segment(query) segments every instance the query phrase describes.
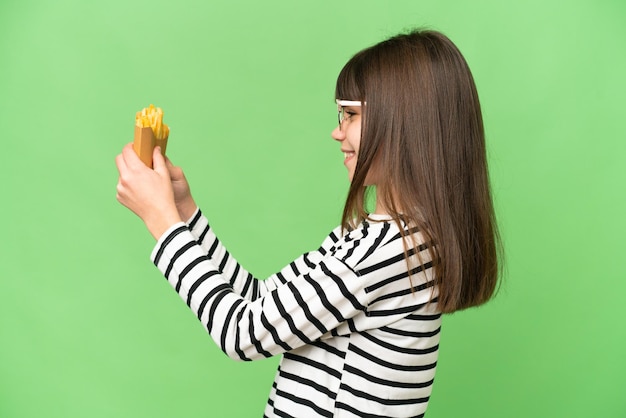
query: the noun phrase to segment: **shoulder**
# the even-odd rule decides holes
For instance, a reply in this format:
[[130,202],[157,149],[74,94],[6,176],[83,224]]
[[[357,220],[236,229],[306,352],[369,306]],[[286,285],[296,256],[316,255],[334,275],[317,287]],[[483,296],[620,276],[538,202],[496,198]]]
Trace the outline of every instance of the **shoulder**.
[[324,241],[319,251],[326,255],[337,258],[355,270],[378,260],[404,253],[403,237],[406,233],[401,231],[397,223],[393,220],[378,216],[372,216],[358,225],[354,230],[344,230],[340,227],[335,228]]

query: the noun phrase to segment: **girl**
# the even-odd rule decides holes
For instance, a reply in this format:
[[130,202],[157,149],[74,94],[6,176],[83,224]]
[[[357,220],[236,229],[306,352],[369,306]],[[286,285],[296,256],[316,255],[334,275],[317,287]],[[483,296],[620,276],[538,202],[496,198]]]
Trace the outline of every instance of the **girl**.
[[[342,69],[335,88],[340,122],[331,135],[340,145],[351,182],[341,226],[332,231],[317,250],[306,253],[266,280],[259,280],[237,263],[216,237],[204,214],[197,208],[182,170],[162,158],[158,148],[154,153],[154,170],[148,169],[136,156],[130,143],[115,160],[120,174],[116,198],[142,219],[157,242],[150,257],[197,316],[217,344],[233,359],[247,361],[283,354],[265,411],[266,417],[417,417],[424,416],[432,388],[437,360],[442,313],[449,313],[485,303],[495,292],[498,271],[497,252],[498,238],[488,180],[482,117],[474,82],[464,58],[449,39],[435,31],[417,31],[396,36],[357,53]],[[375,186],[375,211],[366,212],[366,192]]]

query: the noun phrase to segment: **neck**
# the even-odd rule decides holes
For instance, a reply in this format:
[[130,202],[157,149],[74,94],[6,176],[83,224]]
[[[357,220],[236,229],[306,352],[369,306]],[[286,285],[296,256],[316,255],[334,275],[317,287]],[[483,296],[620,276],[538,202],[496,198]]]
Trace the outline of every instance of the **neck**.
[[[375,214],[387,215],[391,214],[387,203],[385,199],[386,191],[382,186],[376,186],[376,191]],[[395,202],[399,201],[395,198],[395,193],[391,193]]]

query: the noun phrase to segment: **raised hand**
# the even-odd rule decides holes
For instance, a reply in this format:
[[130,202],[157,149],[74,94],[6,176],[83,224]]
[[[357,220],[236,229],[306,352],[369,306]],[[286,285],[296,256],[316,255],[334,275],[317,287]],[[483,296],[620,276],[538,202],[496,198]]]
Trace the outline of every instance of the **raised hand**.
[[188,182],[181,167],[174,165],[169,158],[165,157],[165,162],[169,172],[173,190],[175,203],[181,219],[188,220],[196,210],[197,206],[192,196]]
[[172,180],[164,158],[161,154],[160,150],[157,146],[153,153],[153,163],[154,169],[150,169],[139,159],[130,143],[125,146],[121,154],[116,157],[116,163],[119,173],[119,178],[117,186],[117,200],[141,218],[152,235],[157,239],[171,226],[181,221],[175,202]]

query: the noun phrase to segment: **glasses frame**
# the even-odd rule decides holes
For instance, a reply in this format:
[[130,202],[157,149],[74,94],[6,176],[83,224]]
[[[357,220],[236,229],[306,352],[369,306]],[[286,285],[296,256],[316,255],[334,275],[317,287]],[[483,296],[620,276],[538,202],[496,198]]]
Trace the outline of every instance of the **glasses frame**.
[[344,119],[344,108],[348,106],[361,107],[363,103],[363,102],[359,101],[347,100],[336,99],[337,106],[338,112],[338,124],[341,131],[342,125],[342,123]]

